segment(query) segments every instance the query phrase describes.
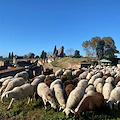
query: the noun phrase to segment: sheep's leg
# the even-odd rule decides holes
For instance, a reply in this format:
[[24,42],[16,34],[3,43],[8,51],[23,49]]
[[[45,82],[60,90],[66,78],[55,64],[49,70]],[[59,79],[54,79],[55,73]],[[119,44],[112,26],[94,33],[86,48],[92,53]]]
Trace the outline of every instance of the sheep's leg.
[[10,103],[7,109],[8,110],[9,110],[12,104],[15,99],[13,98],[12,98]]
[[28,105],[30,102],[30,96],[28,99]]
[[47,110],[46,101],[46,100],[43,96],[42,100],[43,99],[45,110]]

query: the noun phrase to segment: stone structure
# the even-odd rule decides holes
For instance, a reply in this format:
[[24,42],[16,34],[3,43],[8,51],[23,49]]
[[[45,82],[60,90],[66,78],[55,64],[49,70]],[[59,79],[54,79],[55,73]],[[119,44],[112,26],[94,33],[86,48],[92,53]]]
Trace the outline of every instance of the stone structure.
[[64,57],[64,46],[63,46],[58,50],[56,50],[54,56],[53,54],[54,59],[56,57]]

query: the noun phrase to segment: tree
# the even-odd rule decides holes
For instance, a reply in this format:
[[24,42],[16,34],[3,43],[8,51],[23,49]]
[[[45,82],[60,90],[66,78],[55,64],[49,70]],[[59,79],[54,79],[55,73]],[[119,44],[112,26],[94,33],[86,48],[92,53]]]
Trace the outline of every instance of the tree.
[[39,58],[38,54],[35,58]]
[[71,48],[66,50],[67,56],[73,56],[74,52],[74,50],[75,49]]
[[45,50],[43,50],[40,57],[43,59],[47,58],[46,57],[46,52],[43,51]]
[[14,55],[13,54],[13,51],[11,56],[12,60]]
[[104,58],[104,47],[105,43],[104,40],[98,40],[96,50],[96,52],[98,59],[99,60],[103,58]]
[[28,55],[28,58],[34,58],[35,54],[30,52]]
[[9,52],[8,58],[11,59],[11,53]]
[[75,50],[74,57],[76,58],[80,58],[80,53],[79,52],[81,51]]
[[54,48],[53,55],[54,55],[57,49],[56,48],[56,44]]

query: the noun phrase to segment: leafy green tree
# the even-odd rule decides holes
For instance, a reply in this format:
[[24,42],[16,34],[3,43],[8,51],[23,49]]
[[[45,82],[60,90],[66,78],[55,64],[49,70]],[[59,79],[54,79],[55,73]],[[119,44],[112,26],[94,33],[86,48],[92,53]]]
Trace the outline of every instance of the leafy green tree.
[[99,60],[103,58],[104,58],[104,48],[105,44],[104,40],[98,40],[96,50],[96,52],[98,59]]
[[30,59],[34,58],[35,54],[33,53],[29,53],[28,56],[28,58],[32,58]]
[[10,59],[11,57],[11,53],[9,52],[8,58]]
[[40,57],[43,59],[47,57],[46,55],[48,54],[45,52],[43,51],[45,50],[43,50]]
[[55,44],[54,50],[53,52],[53,56],[54,55],[57,49]]
[[13,54],[13,51],[11,56],[12,60],[14,55]]
[[74,57],[76,58],[80,58],[80,53],[79,52],[81,51],[75,50]]

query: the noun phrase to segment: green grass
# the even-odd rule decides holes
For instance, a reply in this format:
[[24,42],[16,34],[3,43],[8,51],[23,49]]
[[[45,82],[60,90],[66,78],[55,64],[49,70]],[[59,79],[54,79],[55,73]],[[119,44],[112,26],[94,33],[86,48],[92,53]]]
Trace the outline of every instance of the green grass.
[[[74,117],[73,116],[69,117],[65,115],[66,114],[61,111],[57,111],[56,113],[53,109],[51,109],[50,105],[48,105],[47,110],[48,111],[45,111],[43,103],[41,99],[38,99],[37,102],[34,98],[33,101],[29,103],[31,104],[27,104],[27,99],[25,98],[21,100],[15,100],[11,107],[12,108],[8,111],[7,112],[7,108],[9,104],[10,100],[8,100],[3,103],[2,104],[0,100],[0,120],[74,120]],[[120,110],[116,111],[118,110],[111,110],[107,109],[103,111],[102,112],[100,115],[96,115],[95,118],[95,120],[120,120]],[[88,115],[91,120],[91,115],[89,111],[87,114],[87,117]],[[83,120],[84,120],[84,113],[82,116]]]
[[67,68],[69,62],[70,63],[80,63],[82,61],[90,62],[91,63],[92,62],[90,58],[85,57],[77,58],[66,57],[57,59],[54,61],[52,63],[53,66],[63,68]]

